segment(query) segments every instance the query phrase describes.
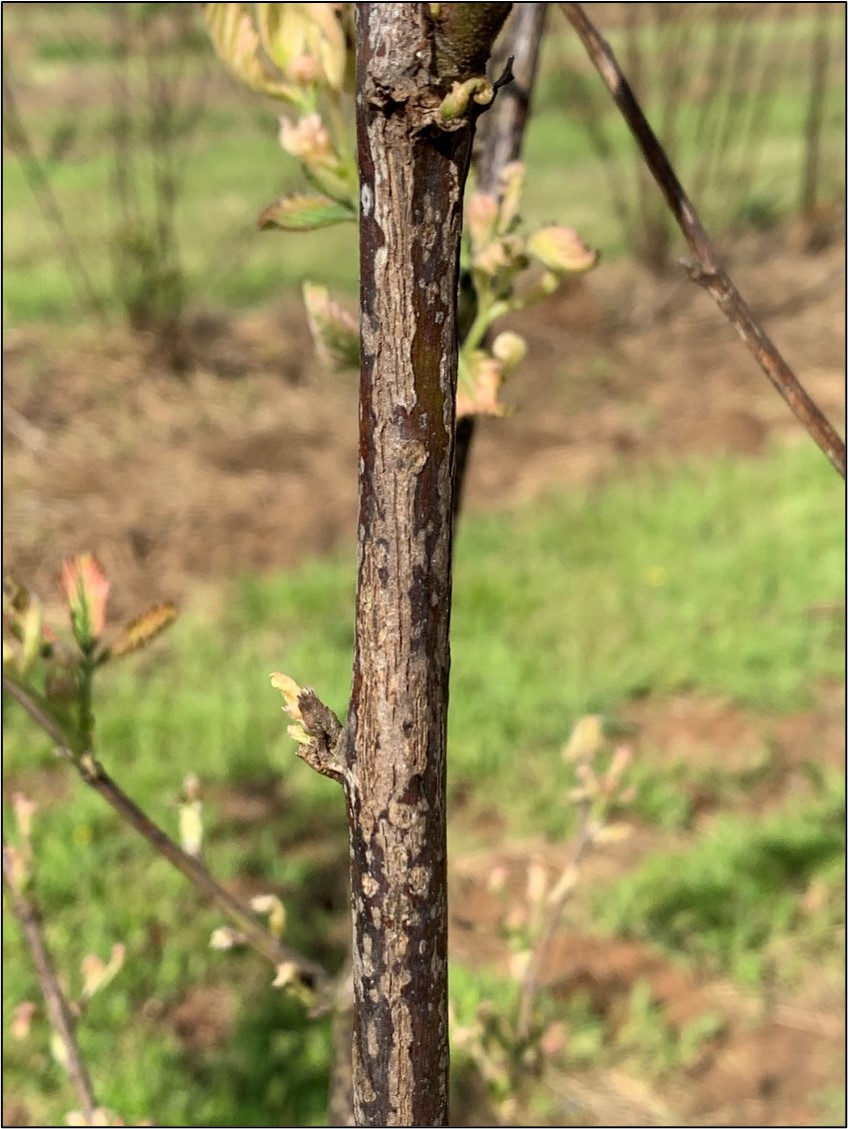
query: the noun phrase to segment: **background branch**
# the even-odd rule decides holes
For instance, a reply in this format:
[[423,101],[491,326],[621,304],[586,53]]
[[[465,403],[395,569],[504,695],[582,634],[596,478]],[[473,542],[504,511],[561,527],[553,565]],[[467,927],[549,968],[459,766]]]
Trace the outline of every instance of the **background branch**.
[[707,290],[786,402],[843,478],[846,472],[845,444],[804,388],[762,327],[756,320],[730,278],[717,262],[712,245],[694,208],[624,76],[612,50],[578,3],[561,3],[561,8],[578,35],[626,121],[696,260],[685,265],[691,279]]
[[94,1115],[98,1104],[95,1098],[93,1088],[74,1033],[75,1020],[58,980],[40,925],[40,916],[36,903],[24,893],[15,877],[11,849],[3,842],[3,879],[9,893],[12,912],[19,923],[32,959],[44,999],[50,1025],[61,1043],[64,1054],[64,1063],[88,1123],[94,1125]]
[[[474,156],[477,174],[476,191],[497,196],[499,178],[505,166],[520,157],[536,73],[540,45],[546,21],[547,3],[522,3],[515,5],[492,59],[491,73],[499,74],[510,58],[513,80],[500,88],[492,106],[480,119]],[[454,495],[454,518],[460,513],[469,460],[476,427],[476,416],[468,415],[457,420]]]

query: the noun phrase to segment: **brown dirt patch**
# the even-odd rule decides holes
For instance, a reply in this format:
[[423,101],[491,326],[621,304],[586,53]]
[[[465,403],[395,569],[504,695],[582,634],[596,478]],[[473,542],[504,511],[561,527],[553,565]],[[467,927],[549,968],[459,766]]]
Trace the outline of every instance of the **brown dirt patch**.
[[[294,302],[238,318],[199,318],[189,332],[195,363],[185,380],[172,377],[151,360],[148,344],[117,330],[105,337],[82,329],[70,338],[34,329],[8,332],[4,344],[4,558],[7,566],[43,593],[51,592],[61,556],[85,546],[97,551],[113,573],[116,609],[126,612],[159,597],[184,602],[199,581],[288,566],[352,540],[356,521],[357,407],[354,377],[320,374],[312,357],[301,308]],[[770,439],[809,441],[705,295],[685,280],[654,278],[625,263],[591,274],[552,303],[514,320],[530,340],[530,359],[506,393],[518,411],[510,420],[482,420],[475,440],[467,496],[472,508],[531,500],[551,487],[598,481],[625,466],[651,459],[731,451],[757,455]],[[826,412],[838,421],[844,414],[844,291],[839,247],[808,257],[772,240],[738,248],[738,281]]]
[[650,698],[627,704],[622,716],[632,729],[631,740],[637,758],[668,767],[676,763],[686,766],[685,782],[695,815],[704,817],[720,806],[724,811],[735,801],[747,810],[765,810],[792,797],[797,799],[813,788],[809,768],[842,768],[845,758],[845,686],[830,684],[819,687],[815,708],[779,716],[740,707],[733,703],[692,694],[681,694],[666,698]]
[[191,1051],[203,1052],[225,1045],[232,1036],[237,1016],[239,1004],[238,997],[234,990],[226,987],[204,986],[195,989],[169,1011],[167,1021],[183,1045]]

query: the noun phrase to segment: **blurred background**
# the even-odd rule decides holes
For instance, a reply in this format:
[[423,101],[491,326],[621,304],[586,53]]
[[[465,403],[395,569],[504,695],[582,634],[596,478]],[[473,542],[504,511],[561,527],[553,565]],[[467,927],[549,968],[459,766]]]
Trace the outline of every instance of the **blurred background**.
[[[631,833],[590,856],[545,969],[544,1019],[564,1033],[520,1083],[491,1048],[492,1067],[457,1041],[455,1123],[834,1125],[844,1113],[844,516],[841,484],[709,300],[678,266],[686,249],[609,98],[564,19],[552,4],[526,148],[525,222],[570,224],[602,257],[598,268],[508,323],[529,340],[528,356],[505,390],[514,414],[478,423],[457,547],[451,737],[452,989],[458,1031],[473,1025],[482,1005],[509,1015],[518,991],[511,959],[531,925],[528,874],[553,884],[574,850],[573,764],[560,751],[580,717],[602,716],[607,745],[630,747],[633,796],[618,814]],[[354,311],[358,248],[354,224],[305,234],[258,231],[258,213],[303,180],[277,142],[279,106],[237,85],[213,54],[198,4],[3,4],[3,565],[55,609],[61,557],[91,548],[110,572],[115,625],[162,598],[181,604],[181,623],[134,664],[105,671],[97,699],[101,758],[158,821],[173,829],[183,776],[195,771],[203,784],[208,864],[239,895],[273,891],[287,904],[290,942],[334,968],[342,962],[347,927],[345,819],[337,789],[296,762],[266,675],[282,669],[343,711],[352,663],[357,451],[357,378],[316,362],[298,290],[305,280],[326,284]],[[87,1011],[79,1035],[104,1106],[161,1124],[322,1124],[330,1054],[327,1021],[306,1023],[298,1004],[268,990],[268,970],[249,954],[209,954],[206,939],[219,920],[56,762],[49,745],[11,707],[4,716],[4,802],[21,790],[36,799],[37,888],[54,954],[72,989],[83,955],[127,944],[127,966]],[[585,4],[614,49],[743,294],[825,413],[844,432],[845,5],[839,4],[629,4]],[[74,1102],[41,1016],[24,1037],[5,1039],[4,1124],[59,1124]],[[13,921],[5,934],[4,1030],[38,989]]]

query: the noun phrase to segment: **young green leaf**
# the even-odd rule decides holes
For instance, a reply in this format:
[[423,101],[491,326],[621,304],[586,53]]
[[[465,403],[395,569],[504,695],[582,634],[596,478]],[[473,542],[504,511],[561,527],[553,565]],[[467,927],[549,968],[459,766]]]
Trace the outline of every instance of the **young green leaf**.
[[258,217],[258,227],[263,230],[274,227],[289,231],[308,231],[355,219],[355,214],[351,208],[334,200],[327,196],[316,194],[305,194],[284,198],[265,208]]

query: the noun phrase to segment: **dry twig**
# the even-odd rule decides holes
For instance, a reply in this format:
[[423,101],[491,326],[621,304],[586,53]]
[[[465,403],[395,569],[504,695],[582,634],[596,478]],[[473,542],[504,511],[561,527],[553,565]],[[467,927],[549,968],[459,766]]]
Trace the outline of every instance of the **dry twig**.
[[804,388],[747,306],[730,278],[717,262],[712,245],[694,208],[624,76],[612,50],[578,3],[562,3],[560,7],[574,28],[622,114],[695,257],[694,261],[684,263],[690,278],[707,290],[785,401],[844,479],[846,472],[845,444]]

